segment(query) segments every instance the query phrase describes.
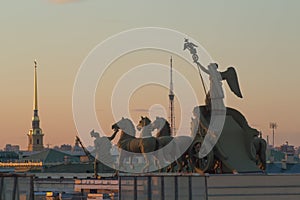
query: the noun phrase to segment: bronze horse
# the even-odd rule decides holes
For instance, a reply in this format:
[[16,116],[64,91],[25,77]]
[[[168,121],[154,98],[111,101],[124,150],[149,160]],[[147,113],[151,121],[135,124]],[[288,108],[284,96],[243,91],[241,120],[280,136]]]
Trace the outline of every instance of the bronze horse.
[[133,153],[139,153],[143,154],[146,163],[143,169],[143,173],[149,171],[150,164],[151,158],[154,155],[148,154],[157,150],[159,145],[158,144],[157,140],[153,137],[141,138],[135,138],[136,132],[135,128],[131,120],[126,118],[122,118],[121,120],[112,125],[112,129],[117,130],[121,130],[121,134],[118,143],[117,143],[119,148],[121,149],[119,159],[119,165],[121,166],[125,157],[126,154]]
[[[141,116],[141,118],[136,127],[138,131],[141,131],[141,133],[140,137],[145,138],[153,137],[152,134],[153,128],[152,130],[151,121],[148,117],[145,117]],[[154,154],[154,158],[156,166],[159,170],[159,172],[161,168],[158,155],[157,153]],[[158,150],[160,148],[159,146]]]
[[[170,125],[166,119],[159,117],[157,117],[155,121],[152,123],[152,127],[158,130],[157,134],[160,145],[160,148],[168,142],[173,141],[173,146],[163,153],[173,155],[175,152],[177,159],[176,161],[177,165],[177,171],[184,171],[184,167],[187,172],[195,172],[200,174],[204,174],[204,170],[205,171],[212,167],[213,161],[213,154],[209,153],[205,158],[199,158],[198,156],[204,136],[204,131],[199,124],[199,120],[192,118],[191,125],[191,136],[179,136],[173,137],[171,136]],[[203,132],[203,135],[199,134]],[[172,138],[172,140],[169,139]]]
[[[173,139],[173,137],[171,137],[170,132],[171,132],[169,123],[167,121],[157,120],[156,123],[157,126],[153,126],[150,119],[149,118],[145,116],[144,118],[142,115],[137,127],[138,130],[142,130],[141,137],[147,137],[152,136],[152,131],[156,129],[158,129],[156,136],[157,139],[159,144],[159,148],[155,157],[156,159],[156,165],[157,165],[160,172],[165,171],[169,172],[173,170],[175,165],[175,161],[177,161],[175,154],[176,147],[173,145],[177,145],[174,143],[170,143]],[[160,164],[163,164],[163,168],[161,168]],[[158,127],[162,127],[161,129]],[[170,165],[168,164],[171,163]]]
[[[156,136],[158,140],[160,149],[163,148],[163,156],[167,161],[171,161],[171,162],[175,160],[177,165],[177,171],[180,172],[182,171],[184,167],[190,168],[191,166],[189,164],[188,159],[188,155],[189,149],[193,139],[191,137],[187,136],[179,136],[173,137],[171,134],[171,130],[169,122],[165,119],[161,117],[156,117],[155,121],[152,122],[152,126],[153,130],[157,129],[157,133]],[[171,167],[174,168],[174,162]],[[189,171],[189,169],[186,170]]]

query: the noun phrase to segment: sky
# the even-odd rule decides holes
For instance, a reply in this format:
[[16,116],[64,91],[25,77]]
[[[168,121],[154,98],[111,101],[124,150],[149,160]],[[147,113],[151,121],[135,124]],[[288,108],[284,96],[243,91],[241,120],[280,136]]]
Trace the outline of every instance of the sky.
[[[41,121],[41,127],[45,133],[44,144],[52,146],[68,143],[72,145],[77,134],[72,112],[72,92],[77,73],[83,61],[94,47],[109,37],[129,29],[145,27],[162,27],[179,31],[198,41],[218,64],[221,71],[232,65],[236,68],[244,98],[239,99],[229,92],[228,86],[224,84],[226,91],[226,105],[237,109],[245,115],[250,125],[262,131],[264,138],[271,135],[270,122],[275,122],[279,125],[276,131],[275,144],[280,145],[288,141],[291,145],[300,146],[299,116],[300,110],[299,78],[300,26],[299,0],[267,0],[263,1],[255,0],[183,1],[175,0],[157,1],[136,0],[126,1],[90,0],[65,1],[35,0],[20,1],[14,0],[5,0],[1,2],[0,15],[1,32],[0,37],[0,89],[1,93],[0,114],[0,149],[8,143],[20,145],[22,149],[27,149],[27,134],[31,126],[33,95],[33,60],[38,59],[39,114]],[[147,115],[147,111],[153,104],[160,104],[168,108],[167,88],[151,86],[140,87],[131,97],[129,105],[132,115],[132,119],[136,124],[140,115]],[[112,64],[112,71],[108,71],[106,78],[112,77],[113,81],[122,75],[117,67],[125,65],[132,66],[144,63],[157,62],[168,66],[170,53],[148,50],[125,55]],[[114,122],[108,105],[112,85],[105,87],[104,80],[100,80],[95,94],[96,110],[99,122],[107,134],[111,133],[110,126]],[[194,70],[187,72],[188,63],[176,56],[174,56],[174,68],[187,76],[196,88],[199,102],[203,103],[204,96]],[[176,108],[180,107],[177,101]],[[176,79],[174,85],[176,91]]]

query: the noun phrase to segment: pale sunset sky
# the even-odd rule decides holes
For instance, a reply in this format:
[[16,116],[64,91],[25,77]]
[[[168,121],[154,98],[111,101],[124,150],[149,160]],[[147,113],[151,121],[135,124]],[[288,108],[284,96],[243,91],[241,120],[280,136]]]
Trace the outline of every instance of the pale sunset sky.
[[[56,0],[2,0],[0,10],[0,89],[1,93],[0,114],[0,149],[8,143],[21,145],[21,149],[27,149],[27,134],[31,126],[33,95],[33,61],[37,58],[38,66],[39,114],[42,128],[45,134],[44,144],[52,146],[64,144],[73,144],[77,131],[73,120],[72,107],[72,91],[77,72],[82,62],[94,47],[112,35],[129,29],[145,27],[162,27],[179,31],[195,39],[207,50],[214,61],[218,62],[221,72],[229,66],[234,66],[238,73],[240,85],[244,98],[238,99],[228,91],[228,86],[224,83],[227,93],[226,105],[237,109],[243,113],[251,126],[263,132],[263,137],[271,136],[270,122],[276,122],[278,126],[276,133],[275,144],[280,145],[288,141],[291,145],[300,146],[300,131],[298,127],[300,123],[300,94],[299,90],[300,78],[299,54],[300,50],[300,0],[251,0],[188,1],[172,0],[133,0],[129,1],[95,0],[60,1]],[[106,86],[104,82],[122,75],[118,67],[124,66],[129,68],[145,63],[155,63],[169,64],[170,53],[148,50],[125,55],[114,63],[104,80],[100,81],[95,97],[95,106],[99,122],[107,134],[111,134],[110,126],[114,121],[111,116],[110,95],[113,85]],[[147,115],[147,110],[154,104],[160,104],[168,108],[168,92],[166,88],[145,86],[137,90],[130,99],[129,105],[134,123],[138,122],[140,115]],[[189,64],[174,55],[173,60],[175,69],[185,74],[195,86],[199,84],[197,96],[200,104],[204,103],[204,95],[195,69],[189,68]],[[174,87],[180,88],[174,79]]]

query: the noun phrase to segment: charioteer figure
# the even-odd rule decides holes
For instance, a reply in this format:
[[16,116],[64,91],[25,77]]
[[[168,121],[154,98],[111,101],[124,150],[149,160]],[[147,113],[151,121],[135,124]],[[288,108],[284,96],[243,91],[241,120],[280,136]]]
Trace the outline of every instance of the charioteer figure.
[[[233,67],[229,67],[226,71],[222,72],[218,71],[218,63],[210,63],[206,68],[199,62],[196,47],[198,46],[185,39],[184,42],[184,50],[187,48],[192,55],[193,60],[197,65],[206,97],[205,102],[206,106],[198,106],[194,108],[193,113],[195,118],[192,119],[193,130],[198,132],[203,139],[201,142],[201,146],[198,154],[201,162],[205,161],[207,163],[205,167],[202,167],[203,171],[221,169],[221,171],[236,173],[239,171],[254,171],[265,170],[266,162],[266,143],[264,139],[256,137],[259,132],[255,129],[250,127],[246,119],[238,110],[224,106],[224,92],[222,86],[222,81],[226,80],[232,92],[239,98],[243,98],[240,88],[236,71]],[[209,76],[210,82],[209,90],[207,91],[201,74],[201,70]],[[234,145],[236,148],[244,151],[244,153],[238,153],[227,145],[230,144]],[[221,133],[223,137],[219,140]],[[241,162],[236,162],[236,160],[241,160]],[[243,138],[240,140],[236,138]]]
[[226,80],[232,92],[237,96],[241,98],[242,98],[242,95],[240,89],[237,75],[235,70],[233,67],[229,67],[226,71],[222,72],[220,72],[216,69],[218,69],[218,64],[216,63],[212,63],[208,65],[207,69],[204,67],[199,63],[198,67],[203,71],[209,75],[210,81],[210,89],[208,94],[211,101],[211,109],[216,111],[220,111],[226,109],[223,101],[224,97],[224,94],[222,86],[222,80]]
[[184,44],[184,50],[188,49],[192,55],[193,60],[197,65],[199,70],[199,74],[200,76],[202,81],[203,81],[202,74],[201,76],[200,70],[204,72],[209,75],[210,83],[210,89],[207,93],[203,82],[203,85],[206,95],[209,95],[211,102],[212,108],[210,109],[217,111],[221,111],[226,109],[223,101],[224,97],[224,94],[222,86],[222,80],[226,80],[232,92],[237,96],[241,98],[242,98],[242,94],[239,85],[237,74],[234,68],[233,67],[229,67],[226,71],[222,72],[218,72],[218,64],[216,63],[210,63],[206,68],[199,62],[198,61],[198,57],[196,49],[197,45],[193,43],[188,41],[188,39],[185,39]]

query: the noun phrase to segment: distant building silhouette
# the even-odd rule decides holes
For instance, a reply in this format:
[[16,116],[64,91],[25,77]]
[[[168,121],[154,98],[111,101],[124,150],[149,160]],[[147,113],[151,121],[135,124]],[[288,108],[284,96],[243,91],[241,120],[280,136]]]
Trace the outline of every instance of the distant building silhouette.
[[[0,151],[0,162],[15,162],[19,161],[19,154],[17,152],[11,151]],[[0,170],[1,172],[1,167]]]
[[64,144],[60,146],[60,150],[62,151],[66,151],[71,152],[72,150],[72,146],[69,144]]
[[5,149],[4,147],[4,151],[10,151],[17,152],[17,154],[20,150],[20,146],[18,145],[6,144]]
[[41,128],[40,127],[40,120],[38,114],[38,96],[37,91],[38,93],[37,82],[37,63],[38,62],[34,61],[34,99],[33,112],[34,110],[32,121],[32,127],[29,131],[28,136],[28,151],[40,151],[44,149],[43,142],[43,137],[44,135]]
[[83,149],[79,146],[79,141],[77,140],[75,140],[75,144],[72,148],[72,152],[74,153],[78,153],[82,152],[83,155],[84,153]]

